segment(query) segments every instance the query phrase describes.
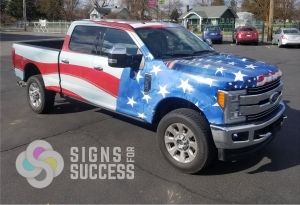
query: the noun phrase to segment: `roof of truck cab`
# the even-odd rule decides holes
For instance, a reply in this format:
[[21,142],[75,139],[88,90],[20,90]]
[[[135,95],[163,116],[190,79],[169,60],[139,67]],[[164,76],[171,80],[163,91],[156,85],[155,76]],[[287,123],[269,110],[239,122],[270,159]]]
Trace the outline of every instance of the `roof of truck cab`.
[[[180,27],[181,25],[174,23],[166,22],[148,21],[139,21],[121,20],[114,19],[108,20],[110,19],[104,19],[106,20],[100,19],[102,20],[84,20],[84,22],[88,21],[91,23],[93,23],[103,25],[110,27],[113,27],[128,30],[133,30],[137,28],[144,28],[151,27],[155,28],[164,27]],[[80,24],[80,21],[77,22]]]

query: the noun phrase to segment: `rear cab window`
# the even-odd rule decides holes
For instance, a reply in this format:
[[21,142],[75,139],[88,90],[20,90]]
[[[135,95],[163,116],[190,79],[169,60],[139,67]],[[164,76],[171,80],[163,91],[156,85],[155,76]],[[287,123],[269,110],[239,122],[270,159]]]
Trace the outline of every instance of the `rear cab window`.
[[99,52],[99,48],[103,34],[104,34],[105,28],[97,26],[76,26],[73,31],[71,37],[71,39],[69,45],[69,49],[73,51],[82,53],[91,54],[98,54]]

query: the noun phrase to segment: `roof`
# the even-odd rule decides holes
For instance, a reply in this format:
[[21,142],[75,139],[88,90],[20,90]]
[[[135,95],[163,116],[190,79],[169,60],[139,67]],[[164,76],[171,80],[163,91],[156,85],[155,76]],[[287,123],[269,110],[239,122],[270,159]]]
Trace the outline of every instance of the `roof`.
[[230,8],[226,6],[209,6],[203,7],[199,6],[201,7],[196,7],[191,10],[190,11],[185,13],[180,16],[180,19],[182,19],[191,13],[195,13],[203,18],[218,18],[222,16],[227,10],[230,10],[231,12],[235,17],[236,18],[238,17],[234,11]]
[[[165,22],[146,21],[132,21],[113,19],[103,19],[99,20],[85,20],[84,22],[88,21],[89,22],[107,26],[110,27],[122,29],[127,30],[133,30],[136,28],[141,28],[152,27],[156,28],[163,27],[181,27],[181,25],[175,23]],[[78,23],[80,22],[79,20]]]

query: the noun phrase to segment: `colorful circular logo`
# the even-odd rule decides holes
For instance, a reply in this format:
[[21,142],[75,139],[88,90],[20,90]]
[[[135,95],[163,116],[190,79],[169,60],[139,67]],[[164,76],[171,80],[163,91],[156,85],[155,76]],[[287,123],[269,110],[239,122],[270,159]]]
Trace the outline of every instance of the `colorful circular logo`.
[[64,166],[64,162],[62,156],[58,152],[54,151],[51,145],[47,142],[43,140],[36,140],[29,144],[26,150],[19,154],[16,160],[16,168],[19,174],[27,179],[28,183],[32,186],[36,188],[44,188],[51,184],[53,178],[59,175],[62,171]]

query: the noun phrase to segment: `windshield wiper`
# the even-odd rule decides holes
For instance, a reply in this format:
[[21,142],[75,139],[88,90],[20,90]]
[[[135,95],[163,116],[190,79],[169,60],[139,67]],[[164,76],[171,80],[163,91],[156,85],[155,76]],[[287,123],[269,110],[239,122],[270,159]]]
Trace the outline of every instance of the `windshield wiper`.
[[193,55],[201,55],[207,53],[216,52],[212,50],[200,50],[202,51],[197,51],[193,52]]
[[192,57],[193,55],[194,54],[182,53],[177,53],[175,54],[166,54],[162,56],[164,59],[167,58],[172,58],[187,57]]

